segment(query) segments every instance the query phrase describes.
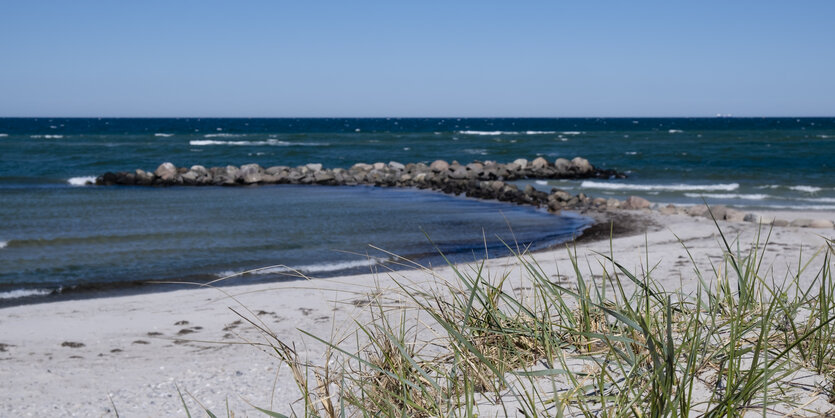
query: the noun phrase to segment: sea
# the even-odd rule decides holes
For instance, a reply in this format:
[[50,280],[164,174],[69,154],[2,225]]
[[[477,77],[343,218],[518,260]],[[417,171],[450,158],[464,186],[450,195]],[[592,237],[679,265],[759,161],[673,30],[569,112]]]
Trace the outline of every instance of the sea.
[[165,291],[223,279],[214,284],[243,284],[368,272],[382,274],[394,269],[497,257],[521,250],[538,250],[565,243],[590,226],[591,219],[568,211],[556,216],[539,209],[410,189],[283,185],[248,187],[105,187],[86,184],[106,171],[152,170],[167,160],[178,166],[219,166],[257,163],[263,166],[315,163],[346,168],[358,162],[500,161],[582,156],[598,167],[627,173],[627,179],[518,181],[545,190],[556,188],[597,197],[641,196],[659,204],[691,205],[705,202],[742,208],[798,209],[835,211],[835,118],[715,118],[292,118],[266,119],[172,118],[168,119],[102,118],[0,118],[0,305],[42,302],[123,292]]

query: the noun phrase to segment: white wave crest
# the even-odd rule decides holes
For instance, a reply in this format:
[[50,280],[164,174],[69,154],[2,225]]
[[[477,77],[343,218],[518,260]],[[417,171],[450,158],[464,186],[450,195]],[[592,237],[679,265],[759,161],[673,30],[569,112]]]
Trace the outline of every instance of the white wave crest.
[[203,136],[206,138],[232,138],[243,137],[247,135],[242,134],[218,133],[214,134],[207,134]]
[[685,193],[685,197],[696,198],[700,198],[700,197],[716,199],[731,199],[754,200],[762,200],[773,197],[766,194],[711,194],[689,193]]
[[46,295],[51,293],[51,291],[46,289],[19,289],[5,292],[0,292],[0,299],[14,299],[23,297],[34,296],[39,296]]
[[826,203],[835,203],[835,198],[829,197],[820,197],[818,198],[801,198],[797,199],[797,200],[809,202]]
[[816,193],[822,190],[822,188],[813,186],[799,185],[795,186],[792,186],[788,188],[791,190],[803,192],[810,193]]
[[[481,135],[485,136],[508,135],[538,135],[557,134],[557,131],[490,131],[464,130],[462,131],[457,131],[456,133],[467,135]],[[562,132],[562,134],[572,135],[576,134],[580,134],[580,132]]]
[[60,139],[64,137],[63,135],[30,135],[30,138],[35,139]]
[[488,153],[486,149],[464,149],[463,152],[473,155],[487,155]]
[[72,186],[84,186],[89,185],[95,183],[96,177],[92,176],[83,176],[79,177],[74,177],[67,180],[67,183]]
[[673,134],[676,133],[681,133],[685,132],[683,130],[673,129],[669,129],[668,132],[669,133]]
[[584,133],[585,132],[577,131],[564,131],[560,133],[564,135],[580,135]]
[[164,133],[155,133],[154,136],[157,137],[169,137],[174,136],[174,134]]
[[260,275],[298,272],[305,273],[317,273],[330,272],[355,268],[364,267],[368,267],[379,264],[386,260],[377,258],[371,258],[360,260],[307,265],[292,267],[282,266],[278,266],[255,269],[243,272],[238,272],[228,271],[217,274],[217,276],[222,278],[246,273]]
[[705,185],[691,184],[649,184],[645,185],[635,184],[612,183],[593,181],[583,181],[580,187],[585,188],[609,190],[634,190],[647,191],[651,190],[668,191],[733,191],[739,188],[739,183]]
[[192,146],[224,145],[237,146],[262,146],[266,145],[271,146],[326,146],[330,144],[326,143],[311,142],[301,143],[296,143],[272,139],[264,141],[232,141],[210,140],[192,140],[188,142]]
[[509,134],[513,134],[516,132],[498,131],[479,131],[465,130],[463,131],[458,131],[457,133],[461,134],[470,135],[491,135],[489,136],[496,135]]
[[8,134],[4,133],[0,133],[0,137],[8,137]]
[[8,243],[7,241],[0,241],[0,249],[7,247]]

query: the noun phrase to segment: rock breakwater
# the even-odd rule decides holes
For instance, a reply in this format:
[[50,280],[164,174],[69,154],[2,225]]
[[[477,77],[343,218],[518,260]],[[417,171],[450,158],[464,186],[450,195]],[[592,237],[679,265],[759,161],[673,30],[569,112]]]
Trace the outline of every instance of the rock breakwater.
[[421,163],[378,162],[372,164],[358,163],[347,169],[340,168],[328,169],[319,164],[308,164],[296,167],[282,166],[262,167],[256,164],[207,168],[203,166],[178,167],[168,162],[161,164],[153,173],[138,169],[133,172],[109,172],[95,179],[96,185],[184,186],[239,186],[271,184],[368,185],[386,187],[410,187],[435,190],[454,195],[463,194],[470,197],[547,207],[551,211],[595,207],[606,208],[607,199],[592,199],[581,193],[575,196],[555,188],[549,193],[537,190],[530,185],[521,189],[510,181],[526,179],[622,178],[626,176],[613,170],[599,170],[579,156],[571,160],[561,158],[552,162],[540,157],[531,161],[519,159],[509,163],[499,163],[492,161],[476,161],[465,165],[454,161],[450,163],[440,159],[429,164]]

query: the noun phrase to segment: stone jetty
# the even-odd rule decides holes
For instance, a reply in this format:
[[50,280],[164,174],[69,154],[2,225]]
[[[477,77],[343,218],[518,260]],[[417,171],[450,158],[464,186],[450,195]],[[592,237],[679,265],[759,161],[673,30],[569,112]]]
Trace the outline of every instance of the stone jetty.
[[519,159],[509,163],[499,163],[492,161],[477,161],[464,165],[454,161],[450,163],[440,159],[429,164],[421,163],[378,162],[373,164],[359,163],[347,169],[340,168],[328,169],[319,164],[308,164],[296,167],[282,166],[262,167],[256,164],[207,168],[197,164],[189,168],[176,166],[168,162],[161,164],[153,173],[138,169],[133,172],[109,172],[97,178],[95,184],[100,185],[183,186],[243,186],[269,184],[368,185],[386,187],[410,187],[435,190],[454,195],[463,194],[470,197],[546,207],[553,212],[564,209],[607,208],[607,199],[592,199],[581,193],[575,196],[555,188],[548,193],[540,191],[529,185],[522,189],[508,181],[527,179],[549,179],[624,178],[624,175],[613,170],[603,170],[596,168],[583,158],[577,157],[571,160],[560,158],[552,162],[540,157],[531,161]]

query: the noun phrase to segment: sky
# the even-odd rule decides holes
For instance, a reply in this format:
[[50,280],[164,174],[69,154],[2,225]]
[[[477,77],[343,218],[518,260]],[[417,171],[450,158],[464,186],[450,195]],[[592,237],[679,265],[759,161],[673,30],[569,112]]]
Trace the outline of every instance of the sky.
[[512,2],[470,1],[290,1],[37,1],[3,0],[0,4],[0,116],[137,117],[530,117],[753,116],[835,116],[835,5],[834,1],[636,1],[526,1]]

